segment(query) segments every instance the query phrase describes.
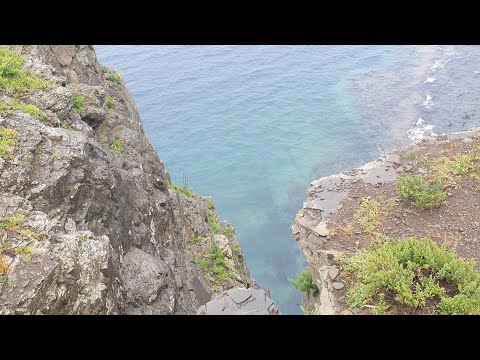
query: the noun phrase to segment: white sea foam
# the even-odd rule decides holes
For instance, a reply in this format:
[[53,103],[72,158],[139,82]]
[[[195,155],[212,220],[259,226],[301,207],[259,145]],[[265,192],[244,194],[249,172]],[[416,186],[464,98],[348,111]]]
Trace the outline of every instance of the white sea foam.
[[439,60],[437,59],[431,67],[430,69],[433,71],[437,71],[435,70],[440,69],[444,67],[445,66],[445,62],[443,60]]
[[407,134],[410,139],[414,141],[419,141],[423,139],[425,135],[435,136],[436,134],[432,132],[433,128],[433,125],[424,125],[425,121],[419,117],[416,123],[416,126],[411,128],[407,131]]
[[433,105],[432,97],[428,94],[426,94],[426,99],[423,104],[427,109],[431,109],[431,108]]
[[428,83],[426,82],[430,83],[434,82],[436,79],[432,77],[429,77],[423,82]]

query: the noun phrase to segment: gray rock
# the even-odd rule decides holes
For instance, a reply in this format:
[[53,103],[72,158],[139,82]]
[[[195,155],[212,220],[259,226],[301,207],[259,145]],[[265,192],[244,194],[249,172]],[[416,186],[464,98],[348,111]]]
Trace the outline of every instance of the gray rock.
[[331,280],[336,280],[334,279],[338,276],[339,272],[339,269],[337,267],[333,266],[329,269],[328,274]]
[[313,229],[319,236],[326,237],[328,234],[329,236],[329,230],[328,230],[325,222],[321,222]]
[[342,290],[340,289],[344,288],[344,283],[340,282],[333,282],[332,285],[335,290]]
[[263,289],[245,288],[233,288],[218,295],[212,300],[197,310],[197,314],[208,315],[276,315],[281,314],[265,291]]

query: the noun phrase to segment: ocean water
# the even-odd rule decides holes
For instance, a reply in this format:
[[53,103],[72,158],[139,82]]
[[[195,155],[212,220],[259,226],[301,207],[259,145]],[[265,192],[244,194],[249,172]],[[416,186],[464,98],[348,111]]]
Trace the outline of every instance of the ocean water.
[[96,46],[97,56],[101,62],[120,71],[139,109],[147,135],[175,182],[181,185],[186,176],[190,187],[200,194],[213,196],[220,215],[234,226],[245,253],[252,276],[269,290],[283,313],[299,314],[302,295],[287,282],[306,266],[306,260],[291,235],[290,227],[306,196],[306,191],[311,180],[363,164],[400,145],[404,145],[429,133],[465,130],[478,125],[480,88],[480,47],[465,46],[298,46]]

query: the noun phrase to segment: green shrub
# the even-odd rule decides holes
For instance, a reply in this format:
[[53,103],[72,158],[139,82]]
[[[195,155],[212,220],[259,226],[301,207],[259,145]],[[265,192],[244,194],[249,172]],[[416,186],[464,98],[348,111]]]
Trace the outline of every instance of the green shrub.
[[401,197],[405,199],[409,199],[422,208],[429,209],[444,205],[446,200],[447,194],[443,189],[443,185],[441,181],[437,180],[432,185],[428,185],[421,175],[411,176],[413,175],[402,175],[395,183]]
[[0,45],[0,90],[2,90],[9,94],[24,93],[39,89],[48,87],[50,83],[40,79],[37,75],[30,73],[22,69],[25,60],[22,55],[11,50],[7,47],[3,45]]
[[118,136],[117,136],[113,139],[112,139],[109,145],[110,148],[114,151],[120,153],[124,151],[124,140]]
[[60,127],[67,130],[73,130],[73,128],[70,124],[66,123],[62,123]]
[[198,244],[202,242],[204,239],[204,238],[199,236],[195,236],[190,239],[190,242],[194,244]]
[[106,73],[105,76],[104,76],[106,80],[119,84],[121,84],[123,83],[123,79],[120,73],[116,71],[113,71]]
[[297,279],[289,279],[289,281],[295,288],[304,293],[310,294],[311,295],[316,296],[319,294],[319,290],[313,279],[312,275],[308,269],[304,269],[301,273],[297,275]]
[[17,142],[18,137],[18,133],[16,130],[8,128],[0,127],[0,157],[4,159],[11,160],[13,157],[13,152]]
[[76,111],[81,112],[85,109],[85,97],[82,95],[75,95],[73,99],[73,107]]
[[[454,251],[445,247],[440,247],[431,240],[412,237],[406,240],[388,241],[376,248],[359,252],[347,260],[344,266],[345,273],[351,275],[353,283],[351,289],[347,292],[346,299],[349,305],[353,307],[361,307],[366,305],[375,306],[373,313],[382,314],[387,313],[387,307],[408,307],[414,310],[428,306],[427,310],[432,313],[453,314],[480,314],[480,275],[474,269],[474,261],[465,261],[458,258]],[[388,300],[384,294],[390,294]]]
[[105,103],[108,109],[109,108],[113,108],[115,106],[116,102],[115,98],[111,97],[113,96],[108,96],[105,101]]

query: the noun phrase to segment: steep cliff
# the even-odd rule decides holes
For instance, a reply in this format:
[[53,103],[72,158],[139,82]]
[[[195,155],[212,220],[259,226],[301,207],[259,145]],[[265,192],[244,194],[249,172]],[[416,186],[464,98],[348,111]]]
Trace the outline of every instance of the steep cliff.
[[[233,287],[249,288],[252,282],[241,249],[231,226],[218,220],[213,201],[170,183],[170,177],[145,135],[137,109],[119,73],[98,64],[93,46],[39,46],[0,46],[0,314],[193,314],[216,294]],[[268,303],[270,312],[277,311]]]
[[480,140],[478,131],[465,132],[427,138],[416,144],[395,151],[354,170],[322,178],[312,182],[302,209],[297,213],[292,229],[293,235],[306,256],[314,283],[319,289],[318,295],[304,294],[304,308],[311,314],[395,314],[480,313],[480,278],[477,265],[463,260],[480,260],[480,194]]

